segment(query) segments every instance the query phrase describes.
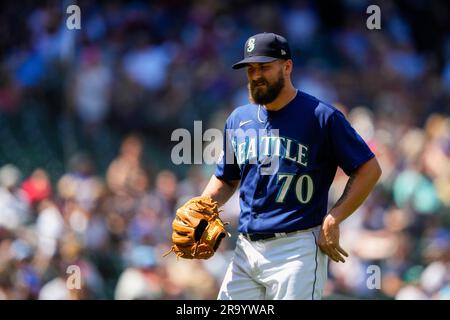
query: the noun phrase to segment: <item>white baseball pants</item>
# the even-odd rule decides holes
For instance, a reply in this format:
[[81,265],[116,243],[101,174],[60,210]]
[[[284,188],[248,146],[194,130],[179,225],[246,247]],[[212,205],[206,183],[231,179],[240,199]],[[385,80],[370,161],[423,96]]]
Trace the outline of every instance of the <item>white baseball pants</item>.
[[300,231],[272,239],[257,241],[250,241],[240,233],[238,237],[234,256],[227,270],[218,295],[218,300],[246,300],[283,299],[290,300],[305,299],[314,300],[321,299],[323,290],[327,277],[327,271],[328,257],[321,252],[317,244],[320,226],[314,228]]

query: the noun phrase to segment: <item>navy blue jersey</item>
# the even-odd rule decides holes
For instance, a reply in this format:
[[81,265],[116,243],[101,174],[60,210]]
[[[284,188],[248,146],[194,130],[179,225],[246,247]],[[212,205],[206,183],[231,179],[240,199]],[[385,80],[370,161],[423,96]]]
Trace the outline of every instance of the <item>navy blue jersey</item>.
[[238,231],[245,233],[262,233],[285,232],[310,228],[321,224],[327,212],[328,193],[338,166],[349,176],[357,167],[375,156],[359,134],[354,130],[341,112],[336,108],[298,90],[296,97],[279,111],[269,111],[255,104],[250,104],[236,108],[226,121],[224,137],[224,154],[218,162],[215,173],[216,177],[225,181],[240,180],[240,206],[241,210]]

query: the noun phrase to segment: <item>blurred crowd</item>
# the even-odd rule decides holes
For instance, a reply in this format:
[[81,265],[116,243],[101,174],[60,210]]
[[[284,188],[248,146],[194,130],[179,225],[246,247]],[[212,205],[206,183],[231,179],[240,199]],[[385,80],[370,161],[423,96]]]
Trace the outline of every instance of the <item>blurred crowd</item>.
[[[203,120],[203,128],[222,128],[229,112],[248,100],[245,74],[231,70],[231,64],[241,58],[244,43],[248,36],[263,31],[275,32],[286,36],[292,48],[294,59],[293,79],[297,88],[333,104],[341,110],[378,156],[384,174],[370,197],[341,227],[341,245],[352,254],[345,264],[331,263],[324,297],[331,299],[367,298],[372,299],[450,299],[450,7],[443,1],[385,1],[381,3],[381,30],[367,30],[366,25],[368,1],[287,1],[282,4],[268,1],[165,1],[78,1],[81,11],[81,30],[68,30],[66,9],[72,2],[60,1],[1,3],[0,15],[0,299],[215,299],[234,247],[239,207],[237,194],[224,206],[223,220],[231,222],[230,235],[213,258],[205,261],[177,260],[173,255],[161,258],[170,247],[171,224],[176,208],[191,197],[199,195],[214,169],[211,165],[174,165],[170,160],[171,134],[175,128],[192,128],[194,120]],[[347,177],[339,169],[328,200],[332,206],[342,193]],[[70,266],[79,267],[80,289],[69,286],[75,275]]]

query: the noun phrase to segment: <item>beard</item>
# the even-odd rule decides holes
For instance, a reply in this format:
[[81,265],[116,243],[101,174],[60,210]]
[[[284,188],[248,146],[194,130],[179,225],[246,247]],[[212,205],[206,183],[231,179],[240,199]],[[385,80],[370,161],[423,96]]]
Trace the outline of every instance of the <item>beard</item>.
[[[278,77],[273,83],[269,83],[266,79],[263,78],[257,81],[251,81],[249,85],[250,93],[252,99],[255,104],[264,105],[268,104],[274,101],[279,95],[285,84],[284,78],[281,69],[278,75]],[[263,84],[265,86],[259,86]]]

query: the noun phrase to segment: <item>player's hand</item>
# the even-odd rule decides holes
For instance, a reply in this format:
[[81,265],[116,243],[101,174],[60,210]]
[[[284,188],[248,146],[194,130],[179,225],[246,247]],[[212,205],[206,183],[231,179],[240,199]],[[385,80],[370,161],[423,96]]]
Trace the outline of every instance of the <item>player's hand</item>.
[[348,257],[348,253],[340,247],[339,243],[339,239],[340,233],[339,224],[332,215],[328,214],[325,218],[323,224],[322,224],[318,242],[319,248],[335,262],[345,262],[344,257]]

